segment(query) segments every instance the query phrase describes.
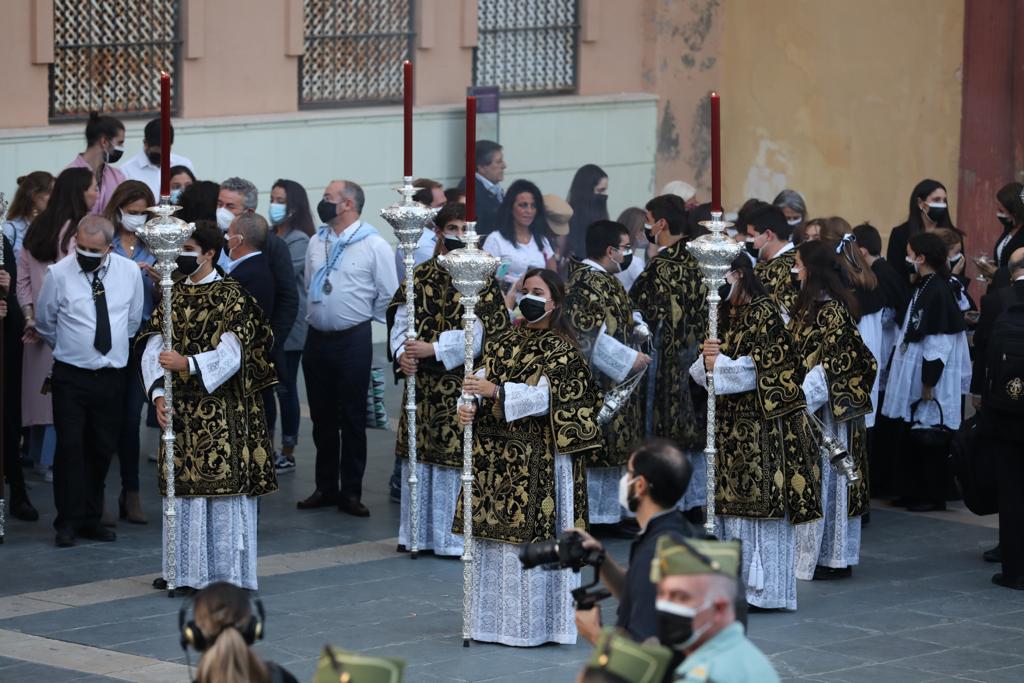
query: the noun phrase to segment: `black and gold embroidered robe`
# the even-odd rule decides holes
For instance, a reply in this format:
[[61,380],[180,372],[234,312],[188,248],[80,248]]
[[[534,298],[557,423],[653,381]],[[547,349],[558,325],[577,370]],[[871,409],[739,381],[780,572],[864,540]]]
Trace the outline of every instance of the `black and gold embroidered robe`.
[[750,356],[756,369],[756,390],[718,396],[716,494],[718,514],[759,519],[787,519],[797,525],[822,516],[820,456],[816,436],[811,427],[801,386],[805,372],[803,362],[774,300],[769,297],[759,297],[746,305],[731,308],[720,329],[721,353],[733,359]]
[[[523,418],[507,423],[500,406],[486,399],[478,410],[475,425],[473,531],[475,537],[510,543],[533,542],[553,538],[564,529],[556,528],[556,495],[555,454],[581,456],[573,458],[573,510],[576,527],[587,528],[587,492],[584,461],[589,452],[602,447],[602,434],[596,418],[600,408],[600,398],[585,360],[571,343],[553,331],[514,326],[488,340],[482,353],[487,379],[501,385],[509,382],[537,385],[542,376],[548,379],[549,411],[547,415]],[[462,533],[462,506],[461,495],[453,533]]]
[[[565,305],[566,314],[578,334],[582,352],[585,358],[591,358],[598,335],[604,325],[606,334],[625,345],[630,345],[635,324],[632,314],[632,302],[624,287],[614,274],[597,270],[582,262],[572,261],[569,266],[568,290]],[[626,464],[629,456],[644,436],[639,392],[634,391],[630,398],[604,427],[604,448],[588,453],[586,465],[590,467],[618,467]],[[617,383],[596,369],[591,361],[591,368],[600,389],[606,391],[615,387]]]
[[[416,376],[417,456],[419,462],[450,467],[462,467],[462,432],[457,413],[464,372],[463,365],[448,371],[438,359],[420,359]],[[416,267],[414,273],[415,321],[418,340],[435,344],[443,332],[463,330],[461,295],[455,288],[450,275],[435,257]],[[510,327],[510,319],[496,280],[492,280],[480,296],[475,311],[484,329],[484,340]],[[396,441],[396,454],[403,458],[408,458],[408,427],[406,411],[401,409]],[[396,292],[387,310],[389,338],[398,308],[406,306],[405,288],[403,284]],[[396,376],[401,374],[396,362]]]
[[[269,352],[273,345],[273,335],[256,302],[235,280],[222,279],[199,285],[181,282],[174,285],[172,299],[173,349],[186,357],[213,350],[225,333],[232,332],[241,344],[241,368],[212,393],[208,393],[200,375],[173,374],[173,396],[175,443],[175,494],[181,497],[260,496],[278,489],[272,445],[267,427],[261,391],[277,382]],[[159,335],[162,323],[162,306],[156,306],[147,329],[139,337],[137,342],[143,349],[150,335]],[[166,495],[165,450],[161,441],[159,456],[160,494]]]
[[649,381],[638,389],[641,394],[641,406],[648,434],[671,439],[687,450],[703,449],[705,438],[704,405],[695,406],[688,370],[698,353],[698,345],[707,335],[707,291],[697,262],[686,249],[684,241],[680,241],[657,254],[638,277],[630,291],[630,297],[654,335],[654,369],[649,371]]
[[796,248],[792,248],[772,259],[756,264],[755,273],[778,305],[788,312],[792,311],[799,291],[798,287],[794,285],[791,270],[795,265]]
[[867,436],[864,418],[872,409],[871,392],[877,368],[876,361],[860,335],[856,322],[844,304],[834,300],[823,302],[814,318],[806,321],[796,319],[790,320],[790,330],[804,360],[804,367],[808,371],[820,364],[823,368],[828,386],[828,405],[823,408],[829,410],[833,421],[847,423],[849,437],[847,446],[861,479],[849,489],[848,508],[850,517],[867,513],[869,501],[867,461]]

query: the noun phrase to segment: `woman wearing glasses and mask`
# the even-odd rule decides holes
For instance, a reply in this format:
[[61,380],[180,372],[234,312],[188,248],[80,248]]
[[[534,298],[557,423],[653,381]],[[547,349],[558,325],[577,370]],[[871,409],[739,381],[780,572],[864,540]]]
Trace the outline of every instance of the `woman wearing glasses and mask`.
[[797,609],[796,566],[796,526],[821,518],[820,460],[801,388],[804,372],[803,362],[778,306],[762,284],[745,253],[734,258],[720,294],[720,339],[705,339],[702,354],[689,368],[690,375],[699,385],[707,387],[707,373],[714,373],[715,392],[718,398],[716,492],[717,525],[723,540],[741,539],[744,549],[740,571],[746,588],[746,603],[757,609]]
[[[481,372],[464,380],[464,390],[479,399],[458,409],[463,425],[475,420],[473,527],[473,583],[470,635],[475,640],[522,647],[536,646],[548,642],[575,644],[577,636],[571,590],[579,586],[580,576],[569,570],[523,569],[519,560],[519,544],[551,539],[570,528],[585,528],[587,497],[584,467],[588,455],[603,445],[602,433],[596,419],[601,402],[564,310],[566,286],[554,271],[533,268],[526,272],[519,307],[524,322],[485,341]],[[456,532],[462,532],[461,503],[456,516]]]

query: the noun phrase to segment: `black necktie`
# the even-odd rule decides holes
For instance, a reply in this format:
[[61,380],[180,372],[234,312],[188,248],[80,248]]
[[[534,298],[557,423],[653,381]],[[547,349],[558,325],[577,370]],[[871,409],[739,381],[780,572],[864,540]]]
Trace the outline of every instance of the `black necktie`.
[[110,324],[104,286],[98,275],[94,275],[92,283],[92,292],[96,310],[96,328],[94,340],[94,348],[105,356],[109,352],[112,346]]

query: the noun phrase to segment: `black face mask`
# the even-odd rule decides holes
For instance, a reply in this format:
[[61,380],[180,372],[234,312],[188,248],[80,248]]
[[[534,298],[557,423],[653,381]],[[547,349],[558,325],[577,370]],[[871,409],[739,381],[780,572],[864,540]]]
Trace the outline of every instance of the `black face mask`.
[[754,242],[748,241],[744,243],[746,251],[749,255],[755,259],[759,258],[759,250],[754,246]]
[[545,307],[547,303],[530,298],[523,298],[519,303],[519,309],[527,322],[534,323],[543,319],[546,313]]
[[667,647],[679,646],[686,642],[693,634],[693,618],[665,612],[658,610],[657,615],[657,636],[660,643]]
[[151,164],[155,166],[159,166],[161,162],[161,151],[152,151],[147,153],[147,157]]
[[103,260],[103,255],[101,254],[86,256],[79,252],[76,255],[77,262],[84,273],[92,273],[98,270],[102,264]]
[[732,285],[725,283],[718,288],[718,293],[720,298],[723,302],[727,301],[731,292]]
[[624,272],[628,270],[632,263],[634,254],[630,253],[624,257],[621,263],[619,264],[620,268],[620,272]]
[[931,221],[939,226],[948,214],[948,205],[943,207],[933,207],[929,205],[927,207],[927,215],[930,221]]
[[595,194],[593,201],[594,207],[600,210],[606,210],[607,205],[608,201],[608,196],[605,194]]
[[798,291],[801,289],[802,285],[801,281],[799,279],[799,274],[790,272],[790,281],[793,288]]
[[646,238],[650,244],[657,245],[657,238],[653,234],[653,229],[649,228],[645,224],[644,233]]
[[465,247],[464,241],[458,238],[447,236],[445,236],[443,242],[445,249],[449,252]]
[[177,271],[187,276],[190,276],[199,270],[198,256],[194,254],[182,254],[177,257],[176,262]]
[[330,202],[325,199],[322,199],[317,206],[317,211],[319,219],[325,224],[330,224],[337,216],[337,206],[339,205]]
[[111,164],[116,163],[122,158],[123,154],[123,150],[118,149],[114,148],[116,149],[111,149],[111,151],[106,153],[106,159],[105,163],[109,163]]
[[1010,216],[996,216],[1005,231],[1009,231],[1013,229],[1015,224],[1014,219]]

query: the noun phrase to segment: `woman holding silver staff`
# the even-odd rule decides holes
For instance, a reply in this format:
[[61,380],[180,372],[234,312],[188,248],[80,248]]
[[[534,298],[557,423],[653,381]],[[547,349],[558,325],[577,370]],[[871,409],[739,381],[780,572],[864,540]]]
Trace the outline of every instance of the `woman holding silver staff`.
[[[143,349],[141,367],[146,390],[155,407],[162,428],[169,418],[163,398],[163,370],[173,371],[176,539],[176,586],[187,593],[221,580],[254,591],[257,587],[257,497],[278,490],[272,450],[260,391],[276,382],[268,355],[273,343],[272,333],[252,297],[234,280],[222,278],[215,267],[224,239],[213,221],[199,221],[177,260],[178,270],[185,277],[174,286],[172,300],[173,351],[162,351],[163,308],[155,308],[148,328],[139,335],[137,344]],[[166,495],[165,452],[161,442],[159,468],[161,493]],[[154,588],[163,590],[167,584],[164,576],[154,581]],[[168,561],[164,556],[165,575]]]
[[[601,429],[596,420],[601,401],[564,312],[565,285],[555,271],[531,269],[525,273],[519,309],[525,321],[485,341],[481,374],[464,379],[464,391],[478,397],[478,403],[463,403],[458,410],[463,425],[475,420],[473,519],[474,551],[470,635],[474,640],[526,647],[552,642],[572,645],[577,638],[571,590],[579,585],[579,575],[567,570],[522,569],[517,545],[552,539],[568,528],[585,528],[587,495],[583,458],[603,445]],[[462,532],[461,502],[455,524],[456,532]]]
[[868,511],[866,432],[864,416],[872,411],[871,392],[878,365],[857,329],[857,302],[843,280],[833,246],[818,240],[803,243],[798,247],[793,271],[802,288],[792,309],[789,327],[806,369],[803,387],[808,411],[822,423],[823,439],[834,437],[853,457],[853,470],[859,478],[853,483],[833,465],[824,451],[821,459],[822,519],[797,527],[797,541],[796,574],[800,580],[848,578],[859,559],[862,515]]
[[[390,352],[403,376],[416,375],[418,484],[421,493],[418,548],[446,556],[460,556],[464,550],[461,537],[451,533],[451,525],[461,486],[462,434],[456,415],[461,392],[465,356],[461,298],[448,271],[439,264],[437,257],[464,246],[461,238],[465,227],[465,204],[448,204],[435,217],[436,244],[433,257],[414,270],[416,339],[406,340],[406,300],[404,288],[398,288],[387,310]],[[510,322],[497,281],[492,278],[476,306],[475,347],[478,354],[484,340],[508,328]],[[410,547],[407,412],[402,410],[397,433],[396,453],[402,458],[402,489],[399,540],[400,551]]]
[[[586,260],[570,260],[566,314],[579,335],[580,347],[606,392],[645,371],[651,357],[633,347],[638,327],[630,297],[614,274],[628,270],[633,257],[631,241],[625,225],[607,220],[599,220],[586,227],[585,242]],[[631,453],[644,438],[639,397],[634,391],[604,426],[605,447],[590,454],[587,459],[588,511],[590,524],[613,525],[620,522],[622,510],[619,500],[619,484]]]
[[760,282],[746,254],[740,254],[733,261],[720,297],[720,339],[705,339],[702,356],[689,367],[690,375],[699,385],[706,386],[706,372],[714,371],[714,385],[719,405],[717,424],[716,510],[721,539],[743,541],[741,570],[748,605],[763,609],[797,609],[797,594],[795,568],[796,526],[822,518],[820,460],[815,434],[810,423],[801,386],[805,371],[802,359],[785,324],[779,306]]

